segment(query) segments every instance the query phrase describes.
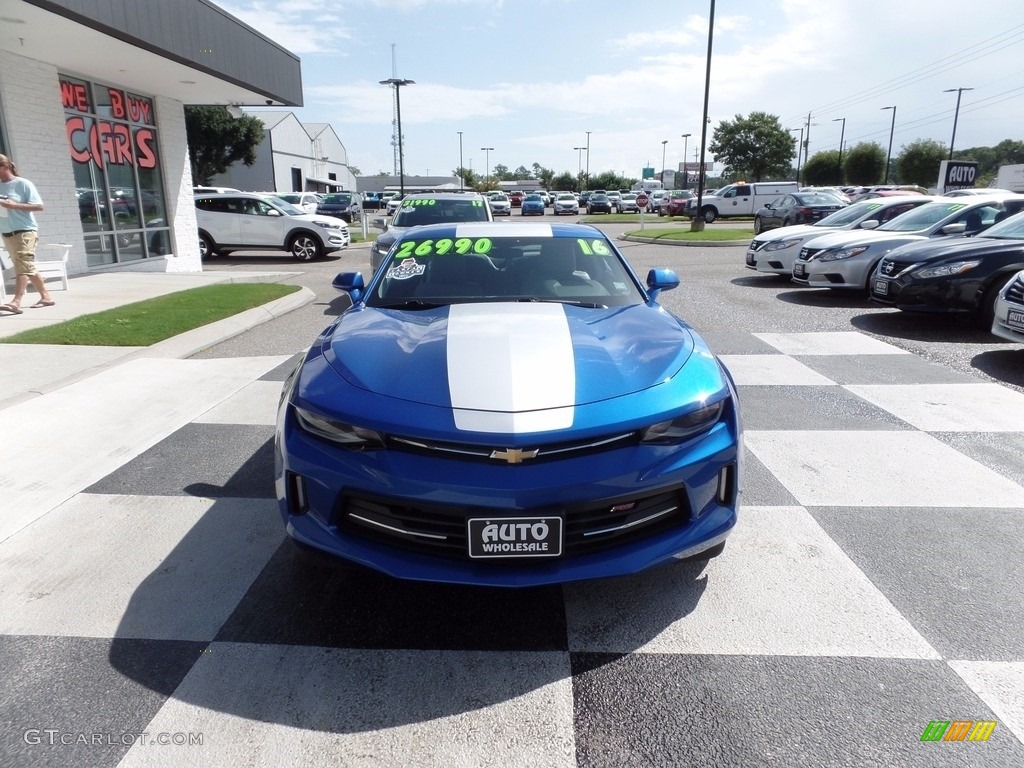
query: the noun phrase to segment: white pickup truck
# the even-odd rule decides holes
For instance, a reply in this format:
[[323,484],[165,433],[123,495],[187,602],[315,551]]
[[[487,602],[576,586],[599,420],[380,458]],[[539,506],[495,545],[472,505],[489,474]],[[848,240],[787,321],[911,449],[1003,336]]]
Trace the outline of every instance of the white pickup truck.
[[[788,182],[737,182],[718,189],[714,195],[703,196],[700,211],[705,223],[712,223],[718,218],[727,218],[743,216],[753,216],[754,212],[781,196],[799,190],[799,185],[794,181]],[[692,218],[696,215],[697,200],[693,199],[687,206],[686,214]]]

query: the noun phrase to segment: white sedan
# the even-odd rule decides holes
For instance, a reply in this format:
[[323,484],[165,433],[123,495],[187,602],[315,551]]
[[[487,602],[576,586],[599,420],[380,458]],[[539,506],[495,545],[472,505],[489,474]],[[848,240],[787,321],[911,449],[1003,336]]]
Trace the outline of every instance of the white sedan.
[[558,215],[562,214],[579,215],[579,201],[575,194],[569,193],[559,193],[555,199],[554,204],[554,214]]
[[995,305],[994,317],[991,332],[998,337],[1015,342],[1024,343],[1024,270],[1016,274],[999,292]]

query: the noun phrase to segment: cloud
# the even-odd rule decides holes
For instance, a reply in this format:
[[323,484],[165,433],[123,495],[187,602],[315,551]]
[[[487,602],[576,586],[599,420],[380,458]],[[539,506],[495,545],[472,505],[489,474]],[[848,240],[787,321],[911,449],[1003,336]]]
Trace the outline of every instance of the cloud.
[[279,2],[265,2],[261,0],[241,5],[220,1],[220,7],[273,41],[295,54],[306,54],[339,53],[339,44],[352,38],[351,31],[344,25],[342,17],[321,3],[313,0],[283,0]]

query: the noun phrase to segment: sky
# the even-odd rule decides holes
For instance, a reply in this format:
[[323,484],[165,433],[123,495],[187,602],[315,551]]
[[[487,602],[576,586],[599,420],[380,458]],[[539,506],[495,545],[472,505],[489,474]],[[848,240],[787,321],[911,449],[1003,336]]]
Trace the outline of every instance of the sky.
[[[304,123],[330,123],[347,150],[349,163],[365,176],[394,171],[394,89],[378,82],[394,77],[415,81],[400,90],[405,175],[451,175],[460,163],[481,175],[501,163],[511,170],[536,163],[560,173],[615,171],[638,179],[644,167],[671,169],[699,154],[706,79],[710,0],[615,2],[604,0],[216,0],[222,8],[301,58],[304,106],[290,109]],[[974,13],[973,3],[954,0],[716,0],[708,106],[707,143],[717,123],[759,111],[777,116],[798,142],[802,125],[812,154],[874,141],[887,150],[891,129],[894,158],[910,142],[931,138],[949,147],[956,115],[955,150],[1024,137],[1024,0],[984,0]]]

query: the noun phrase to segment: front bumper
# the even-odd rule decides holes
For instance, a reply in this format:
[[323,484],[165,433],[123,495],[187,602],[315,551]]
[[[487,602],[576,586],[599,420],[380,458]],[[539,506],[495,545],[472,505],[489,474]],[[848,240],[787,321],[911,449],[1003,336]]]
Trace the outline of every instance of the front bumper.
[[[469,462],[392,450],[354,453],[314,437],[297,427],[291,407],[282,408],[275,447],[276,493],[288,535],[304,545],[403,579],[492,586],[533,586],[630,574],[712,548],[723,541],[736,522],[740,477],[741,440],[736,409],[708,432],[678,446],[635,445],[569,459],[511,465]],[[464,543],[469,517],[535,517],[543,515],[564,518],[565,553],[555,558],[471,559]],[[621,508],[635,511],[636,520],[616,525]]]

